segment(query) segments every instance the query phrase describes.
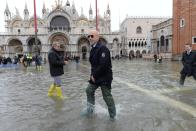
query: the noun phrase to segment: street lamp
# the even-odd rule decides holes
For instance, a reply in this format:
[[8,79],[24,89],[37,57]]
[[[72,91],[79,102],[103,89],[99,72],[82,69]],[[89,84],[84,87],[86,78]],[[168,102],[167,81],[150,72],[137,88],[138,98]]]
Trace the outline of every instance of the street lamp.
[[35,36],[35,47],[36,51],[35,49],[36,54],[41,53],[39,51],[37,37],[37,31],[38,33],[37,26],[37,22],[36,9],[36,0],[34,0],[34,22]]
[[98,18],[97,5],[97,0],[95,0],[96,13],[96,29],[98,32]]

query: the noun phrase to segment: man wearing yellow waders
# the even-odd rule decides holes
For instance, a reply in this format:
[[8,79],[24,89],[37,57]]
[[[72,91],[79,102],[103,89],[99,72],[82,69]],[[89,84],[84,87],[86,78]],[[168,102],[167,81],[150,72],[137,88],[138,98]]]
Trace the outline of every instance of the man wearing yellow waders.
[[52,47],[49,52],[48,55],[48,59],[49,63],[50,71],[51,76],[54,78],[54,83],[50,85],[50,87],[48,91],[48,96],[50,97],[55,95],[56,92],[56,96],[60,98],[61,99],[63,99],[64,98],[62,94],[61,83],[61,75],[65,74],[64,73],[63,66],[67,64],[69,62],[64,60],[64,53],[60,47],[60,43],[58,42],[53,42]]

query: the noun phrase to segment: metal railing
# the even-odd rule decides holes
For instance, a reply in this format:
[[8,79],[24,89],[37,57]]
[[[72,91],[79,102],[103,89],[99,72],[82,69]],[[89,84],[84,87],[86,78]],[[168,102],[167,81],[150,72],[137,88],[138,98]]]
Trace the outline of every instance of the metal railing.
[[48,29],[50,32],[57,31],[65,31],[70,32],[71,30],[71,28],[69,27],[59,26],[55,26],[57,27],[48,27]]

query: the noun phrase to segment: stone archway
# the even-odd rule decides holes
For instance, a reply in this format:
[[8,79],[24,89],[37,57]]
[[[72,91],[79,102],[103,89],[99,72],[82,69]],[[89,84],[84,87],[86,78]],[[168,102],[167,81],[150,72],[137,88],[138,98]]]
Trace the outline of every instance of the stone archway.
[[50,22],[50,31],[57,30],[61,30],[69,32],[71,28],[70,27],[70,23],[68,19],[66,17],[62,16],[58,15],[60,16],[57,16],[53,17],[51,21]]
[[121,49],[120,54],[121,55],[123,55],[123,51]]
[[80,55],[82,58],[83,59],[87,59],[85,58],[89,57],[90,48],[90,44],[87,38],[85,37],[83,37],[79,39],[78,42],[78,51]]
[[102,44],[107,45],[107,40],[105,38],[101,37],[100,36],[99,40]]
[[86,46],[82,46],[82,59],[86,59],[87,49],[87,47]]
[[142,54],[146,54],[147,53],[145,49],[144,51],[143,49]]
[[135,56],[134,55],[134,51],[132,49],[129,53],[129,58],[134,58]]
[[118,42],[119,41],[118,38],[114,38],[113,41],[114,42]]
[[141,55],[139,50],[137,50],[136,52],[136,56],[138,59]]
[[64,42],[66,46],[67,45],[69,44],[68,38],[62,33],[56,33],[52,35],[50,39],[50,43],[57,42]]
[[41,42],[38,38],[37,40],[37,44],[36,46],[35,39],[36,38],[32,37],[28,39],[27,46],[27,51],[30,53],[36,53],[36,52],[40,53],[41,49],[42,49]]
[[60,33],[56,33],[52,35],[51,35],[49,39],[51,44],[54,42],[58,42],[62,45],[61,46],[62,51],[65,51],[67,56],[70,56],[71,54],[71,52],[70,52],[68,47],[69,43],[69,41],[66,35],[62,33],[58,32]]
[[165,45],[165,38],[166,37],[162,36],[160,38],[160,53],[162,53],[166,51],[164,50],[165,48],[164,49]]
[[120,47],[119,46],[119,42],[118,38],[114,38],[113,40],[113,44],[111,46],[111,56],[114,57],[118,56],[119,54]]
[[23,53],[23,49],[22,42],[20,40],[16,39],[13,39],[9,41],[8,46],[9,54],[17,54],[15,53],[19,54],[22,54]]

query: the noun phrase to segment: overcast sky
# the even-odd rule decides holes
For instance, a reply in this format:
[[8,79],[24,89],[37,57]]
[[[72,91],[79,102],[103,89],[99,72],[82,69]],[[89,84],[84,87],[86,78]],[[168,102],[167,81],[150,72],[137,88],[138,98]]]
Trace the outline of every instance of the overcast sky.
[[[118,30],[119,28],[119,23],[123,21],[126,17],[127,16],[151,16],[160,17],[158,16],[165,17],[172,17],[172,8],[173,0],[97,0],[98,2],[99,14],[103,16],[104,13],[107,7],[108,2],[111,10],[111,17],[112,31]],[[15,6],[19,11],[21,16],[23,17],[23,12],[25,5],[25,1],[27,2],[27,4],[31,17],[33,14],[33,0],[6,0],[0,0],[1,5],[0,6],[0,32],[4,32],[4,24],[5,26],[4,17],[4,12],[6,5],[6,1],[7,1],[10,11],[15,14],[16,13]],[[90,4],[91,4],[93,9],[93,13],[95,14],[95,0],[75,0],[69,0],[71,4],[74,1],[74,2],[78,11],[80,15],[81,11],[81,7],[83,7],[83,10],[84,14],[88,16],[88,12]],[[56,4],[55,3],[55,0],[36,0],[37,4],[37,13],[40,17],[41,15],[41,11],[43,6],[43,2],[45,2],[46,8],[52,9],[52,5]],[[63,1],[63,5],[65,4],[67,0],[61,0]]]

